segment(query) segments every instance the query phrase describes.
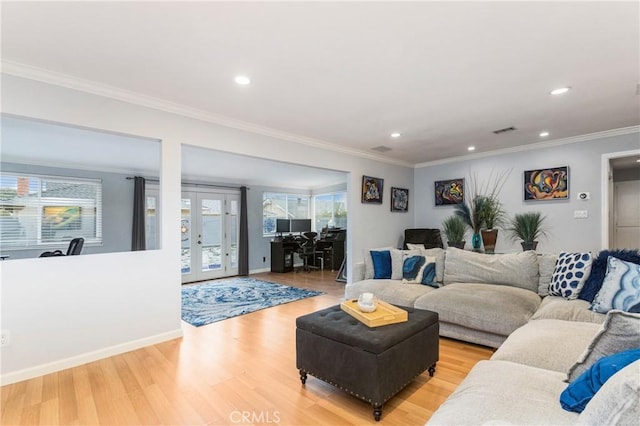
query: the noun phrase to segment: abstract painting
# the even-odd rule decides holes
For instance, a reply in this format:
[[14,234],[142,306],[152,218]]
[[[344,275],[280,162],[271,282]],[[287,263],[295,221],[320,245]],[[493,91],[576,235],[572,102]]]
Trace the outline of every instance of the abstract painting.
[[569,195],[568,187],[569,183],[568,170],[568,166],[524,171],[524,201],[542,200],[563,199],[568,199]]
[[464,179],[460,178],[458,179],[445,180],[439,181],[435,181],[435,206],[461,204],[464,199]]
[[391,212],[408,212],[409,193],[408,189],[401,188],[391,187]]
[[367,176],[363,176],[362,185],[362,203],[382,204],[383,200],[383,179]]

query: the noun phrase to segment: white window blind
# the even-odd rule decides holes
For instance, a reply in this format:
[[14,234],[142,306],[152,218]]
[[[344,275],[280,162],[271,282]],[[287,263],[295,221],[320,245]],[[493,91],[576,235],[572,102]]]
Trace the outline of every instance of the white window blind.
[[4,249],[29,248],[47,246],[59,246],[76,237],[83,237],[86,243],[102,243],[102,184],[100,180],[7,173],[1,173],[0,178],[0,243]]

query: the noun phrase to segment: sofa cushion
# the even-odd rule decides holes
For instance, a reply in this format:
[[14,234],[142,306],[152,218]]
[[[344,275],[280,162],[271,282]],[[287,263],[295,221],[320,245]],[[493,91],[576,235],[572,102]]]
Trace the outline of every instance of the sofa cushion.
[[393,280],[376,280],[370,279],[345,285],[345,300],[357,299],[362,292],[372,292],[377,297],[382,300],[395,305],[408,306],[412,307],[418,297],[435,290],[434,288],[426,285],[418,284],[402,284],[401,281]]
[[586,252],[561,252],[558,257],[554,271],[549,286],[549,295],[561,296],[569,300],[576,299],[588,277],[590,272],[592,261],[592,257],[590,253]]
[[558,254],[539,254],[538,257],[539,275],[538,290],[538,294],[542,296],[548,295],[549,286],[555,267],[558,258]]
[[578,414],[564,411],[558,402],[559,396],[567,384],[563,382],[564,374],[556,372],[505,361],[479,361],[454,392],[436,411],[428,421],[427,425],[483,425],[492,424],[511,425],[540,424],[550,425],[573,424],[578,420]]
[[609,379],[595,395],[578,418],[578,424],[583,425],[628,425],[637,424],[640,417],[640,361],[636,361],[615,374]]
[[581,413],[594,396],[611,377],[627,366],[640,359],[640,348],[636,348],[621,352],[601,358],[575,380],[569,384],[560,397],[561,406],[566,410]]
[[627,262],[611,256],[608,259],[608,265],[606,274],[604,278],[603,283],[594,300],[591,306],[591,310],[601,313],[605,313],[613,309],[617,309],[629,312],[640,313],[640,287],[638,287],[640,282],[640,265],[631,262]]
[[589,302],[577,299],[573,300],[567,300],[559,296],[546,296],[542,301],[539,307],[532,317],[531,320],[546,319],[556,319],[569,321],[590,322],[600,324],[605,321],[606,315],[597,313],[589,310]]
[[461,283],[476,283],[493,284],[523,288],[538,293],[538,268],[537,255],[533,251],[505,254],[489,254],[477,253],[448,247],[445,259],[444,284]]
[[535,367],[566,373],[585,350],[600,329],[600,324],[548,319],[544,320],[532,321],[514,331],[493,355],[490,359],[515,362]]
[[578,297],[580,299],[592,302],[602,285],[606,273],[608,261],[608,257],[612,256],[622,260],[635,263],[640,264],[640,250],[602,250],[593,261],[589,277],[582,288]]
[[537,308],[540,302],[539,296],[535,292],[513,287],[488,284],[464,283],[455,283],[443,287],[419,297],[415,302],[415,308],[434,311],[439,313],[440,322],[454,323],[468,328],[486,331],[505,336],[510,334],[528,321]]
[[568,381],[572,382],[601,358],[610,355],[626,350],[640,347],[640,314],[634,314],[616,310],[612,310],[607,315],[607,317],[600,331],[593,339],[584,353],[570,369],[568,375]]

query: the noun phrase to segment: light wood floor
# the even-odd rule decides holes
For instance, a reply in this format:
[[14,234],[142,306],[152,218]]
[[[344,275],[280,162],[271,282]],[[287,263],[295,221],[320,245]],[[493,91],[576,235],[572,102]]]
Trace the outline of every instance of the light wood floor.
[[197,328],[183,323],[184,337],[1,388],[1,425],[91,425],[95,424],[112,425],[138,424],[191,425],[207,424],[222,425],[272,424],[289,425],[339,425],[362,424],[397,425],[422,425],[457,386],[477,361],[490,358],[492,349],[442,338],[436,375],[432,378],[425,372],[384,406],[382,420],[377,423],[373,420],[370,405],[310,376],[305,387],[301,385],[295,365],[295,317],[339,303],[343,295],[344,283],[334,282],[335,272],[317,271],[311,273],[257,274],[252,277],[323,291],[328,294],[271,308]]

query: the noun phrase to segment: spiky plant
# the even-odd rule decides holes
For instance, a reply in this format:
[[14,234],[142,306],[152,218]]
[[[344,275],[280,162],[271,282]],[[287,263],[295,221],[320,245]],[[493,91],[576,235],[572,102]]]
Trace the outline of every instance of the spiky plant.
[[460,204],[455,205],[454,209],[454,214],[460,217],[472,230],[476,234],[480,232],[480,230],[484,224],[484,211],[486,211],[486,206],[488,202],[488,197],[481,195],[476,195],[467,202],[466,201]]
[[513,240],[521,239],[525,242],[533,242],[542,236],[546,236],[547,234],[544,224],[546,217],[539,212],[528,212],[524,213],[515,214],[513,218],[510,221],[510,225],[507,230],[510,234]]
[[448,242],[454,244],[459,243],[463,241],[467,225],[460,215],[453,215],[443,220],[443,230]]

